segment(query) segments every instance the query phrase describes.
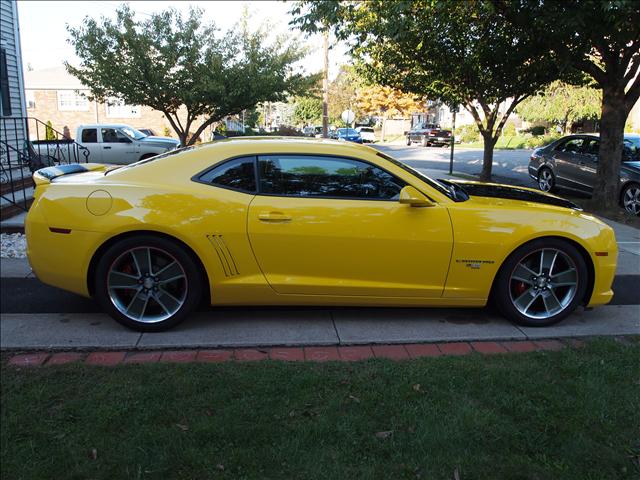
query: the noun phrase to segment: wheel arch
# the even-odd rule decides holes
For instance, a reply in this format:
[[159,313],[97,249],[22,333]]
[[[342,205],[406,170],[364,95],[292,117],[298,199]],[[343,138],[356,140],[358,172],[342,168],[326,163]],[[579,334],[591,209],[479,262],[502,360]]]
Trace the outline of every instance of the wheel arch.
[[584,297],[581,302],[584,306],[588,304],[592,296],[595,283],[595,267],[592,259],[585,247],[575,240],[569,237],[558,235],[544,235],[539,237],[533,238],[514,246],[508,254],[503,259],[493,278],[489,296],[489,300],[493,300],[494,293],[497,279],[507,261],[513,254],[516,250],[532,242],[543,239],[552,239],[565,241],[577,249],[577,250],[583,258],[587,267],[588,275],[587,282],[587,286]]
[[104,252],[113,245],[124,239],[142,235],[150,235],[164,238],[178,244],[185,249],[188,255],[190,255],[200,270],[200,275],[204,285],[202,303],[206,302],[209,306],[211,293],[208,273],[203,263],[199,257],[191,247],[183,241],[176,237],[168,234],[152,230],[134,230],[123,232],[111,237],[101,244],[92,255],[87,272],[87,276],[86,281],[89,294],[93,297],[95,290],[95,274],[99,259]]

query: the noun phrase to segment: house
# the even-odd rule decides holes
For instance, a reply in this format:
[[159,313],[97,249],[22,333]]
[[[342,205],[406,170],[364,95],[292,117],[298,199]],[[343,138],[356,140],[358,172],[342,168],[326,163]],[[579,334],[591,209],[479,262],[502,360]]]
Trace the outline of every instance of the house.
[[13,164],[17,160],[16,155],[23,150],[26,136],[26,126],[24,120],[26,113],[25,99],[23,94],[24,90],[22,60],[17,5],[16,0],[0,0],[0,140],[2,144],[0,150],[0,159],[4,169],[11,160]]

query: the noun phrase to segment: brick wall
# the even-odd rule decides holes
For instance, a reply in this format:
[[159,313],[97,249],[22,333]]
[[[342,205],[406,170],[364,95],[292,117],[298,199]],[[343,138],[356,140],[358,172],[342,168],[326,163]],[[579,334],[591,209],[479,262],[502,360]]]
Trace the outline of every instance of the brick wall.
[[[35,108],[27,108],[27,115],[38,119],[45,123],[51,121],[53,128],[61,132],[67,125],[74,139],[78,125],[92,123],[120,123],[129,125],[135,128],[151,128],[157,135],[164,136],[166,127],[169,131],[169,136],[177,139],[177,134],[174,132],[164,114],[149,107],[140,107],[140,116],[133,118],[128,117],[122,118],[107,116],[107,107],[104,103],[89,102],[88,109],[84,111],[59,110],[58,105],[57,90],[42,90],[30,89],[30,98],[34,100]],[[207,128],[202,136],[203,141],[207,140],[211,128]],[[187,114],[182,111],[181,120],[183,124]],[[44,132],[40,132],[40,139],[44,138]],[[35,132],[30,132],[31,136],[35,138]],[[194,121],[196,128],[201,124]]]

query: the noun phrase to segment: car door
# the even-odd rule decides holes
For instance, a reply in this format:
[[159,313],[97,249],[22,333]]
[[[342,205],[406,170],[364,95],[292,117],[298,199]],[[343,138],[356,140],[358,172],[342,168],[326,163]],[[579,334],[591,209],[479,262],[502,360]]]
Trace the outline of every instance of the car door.
[[591,138],[589,139],[585,139],[582,150],[578,155],[578,159],[576,171],[576,183],[579,183],[578,187],[585,192],[592,193],[596,180],[599,156],[599,139],[595,138]]
[[398,202],[400,190],[406,185],[404,181],[368,162],[348,158],[297,154],[293,155],[270,155],[258,157],[259,193],[250,203],[248,219],[248,234],[256,258],[270,286],[279,294],[390,297],[415,297],[436,298],[442,295],[452,249],[452,229],[446,208],[438,205],[426,208],[412,207]]
[[[83,128],[81,132],[80,142],[82,146],[86,148],[89,152],[88,160],[89,162],[98,163],[102,162],[102,147],[98,140],[98,128]],[[80,152],[81,156],[82,158],[82,152]]]
[[132,140],[117,128],[108,127],[100,128],[102,154],[102,162],[116,164],[129,164],[135,161],[135,146]]
[[578,164],[584,141],[583,137],[570,137],[558,144],[552,152],[552,157],[555,165],[554,172],[556,179],[558,185],[581,190],[580,184],[577,180],[579,175],[578,170]]

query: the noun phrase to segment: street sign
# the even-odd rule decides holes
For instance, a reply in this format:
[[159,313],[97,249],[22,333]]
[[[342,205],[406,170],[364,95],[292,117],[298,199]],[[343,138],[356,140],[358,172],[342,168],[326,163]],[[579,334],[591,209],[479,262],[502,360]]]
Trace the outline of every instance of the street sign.
[[353,111],[349,110],[344,110],[341,115],[341,119],[348,125],[350,125],[355,119],[355,114]]

